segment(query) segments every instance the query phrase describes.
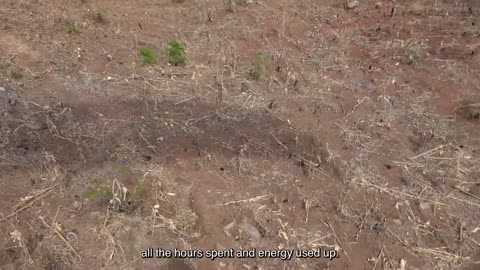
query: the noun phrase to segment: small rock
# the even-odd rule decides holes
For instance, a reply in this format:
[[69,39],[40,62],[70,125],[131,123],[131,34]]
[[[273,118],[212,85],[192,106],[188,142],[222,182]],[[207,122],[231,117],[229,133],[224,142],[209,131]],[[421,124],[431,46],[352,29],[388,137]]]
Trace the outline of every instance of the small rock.
[[253,238],[257,239],[261,238],[261,234],[257,228],[251,224],[247,223],[246,223],[239,226],[241,230],[242,230],[252,237]]
[[353,9],[357,8],[360,4],[359,1],[355,0],[351,1],[348,1],[345,6],[347,10],[348,9]]
[[402,259],[400,261],[400,266],[399,270],[405,270],[406,268],[405,269],[407,262],[406,264],[406,260]]
[[231,237],[232,235],[230,231],[235,225],[235,221],[234,221],[230,223],[224,227],[224,232],[226,236]]
[[0,87],[0,92],[5,92],[7,90],[3,87]]
[[393,219],[392,222],[396,225],[402,226],[401,225],[403,224],[401,220],[399,219]]
[[221,267],[225,267],[226,265],[227,264],[223,262],[219,262],[219,266]]
[[[224,230],[229,230],[233,228],[235,224],[235,221],[232,222],[228,224],[224,227]],[[162,139],[163,141],[163,138]]]
[[377,2],[375,5],[376,10],[377,9],[380,9],[382,7],[382,3],[381,2]]
[[80,210],[82,207],[82,203],[78,202],[79,201],[75,201],[73,202],[73,206],[76,210]]

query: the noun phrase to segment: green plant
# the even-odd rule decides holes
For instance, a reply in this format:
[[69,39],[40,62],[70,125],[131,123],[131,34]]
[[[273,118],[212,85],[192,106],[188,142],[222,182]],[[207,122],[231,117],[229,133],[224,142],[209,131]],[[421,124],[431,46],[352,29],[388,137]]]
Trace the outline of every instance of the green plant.
[[79,32],[79,30],[77,26],[76,27],[76,23],[70,21],[66,21],[65,25],[67,33],[74,34],[80,33]]
[[135,181],[135,185],[131,195],[132,200],[137,201],[141,199],[145,191],[145,183],[141,180],[143,179],[138,179]]
[[114,172],[120,175],[126,175],[130,173],[130,169],[127,167],[117,162],[115,162],[112,164],[112,168]]
[[88,187],[88,188],[83,194],[83,198],[88,201],[93,201],[99,199],[110,199],[112,196],[112,189],[111,185],[103,181],[98,180]]
[[183,64],[186,62],[185,47],[182,43],[175,41],[171,41],[167,43],[167,54],[169,63],[176,65]]
[[22,70],[22,69],[17,67],[17,68],[12,69],[10,72],[10,76],[15,79],[19,79],[23,77]]
[[251,71],[250,69],[249,75],[250,79],[255,80],[262,80],[264,79],[266,74],[267,61],[267,57],[265,54],[258,52],[260,53],[257,53],[255,62],[255,66]]
[[156,55],[153,51],[148,48],[141,48],[140,51],[140,53],[143,58],[144,63],[154,63],[156,59]]

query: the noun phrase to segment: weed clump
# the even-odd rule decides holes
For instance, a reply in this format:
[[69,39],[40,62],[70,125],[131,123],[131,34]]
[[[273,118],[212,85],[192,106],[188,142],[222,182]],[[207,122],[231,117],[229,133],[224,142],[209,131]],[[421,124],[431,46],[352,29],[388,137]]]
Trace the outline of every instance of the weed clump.
[[23,77],[23,74],[21,69],[19,68],[15,68],[10,71],[10,76],[14,79],[19,79]]
[[167,55],[169,63],[176,65],[185,64],[186,60],[185,50],[185,46],[181,43],[176,41],[171,41],[167,43]]
[[135,182],[135,184],[132,193],[129,195],[131,195],[131,199],[135,201],[140,201],[146,190],[145,185],[145,184],[141,179],[137,179]]
[[148,48],[141,48],[140,51],[140,53],[143,58],[144,63],[154,63],[156,59],[156,55],[153,51]]
[[410,54],[407,59],[406,62],[408,65],[413,66],[417,65],[421,60],[419,56],[415,54]]
[[102,199],[104,200],[108,200],[112,197],[111,190],[111,185],[105,182],[101,181],[97,181],[91,185],[83,194],[83,198],[88,201],[93,201]]
[[252,1],[244,0],[224,0],[224,4],[226,8],[227,11],[232,12],[234,13],[237,6],[247,6]]
[[255,66],[254,68],[250,70],[249,74],[248,74],[250,79],[255,80],[262,80],[265,78],[267,66],[267,55],[263,54],[265,53],[257,53],[255,62]]
[[72,34],[78,34],[80,32],[76,24],[76,23],[69,21],[68,20],[65,24],[66,29],[67,33]]

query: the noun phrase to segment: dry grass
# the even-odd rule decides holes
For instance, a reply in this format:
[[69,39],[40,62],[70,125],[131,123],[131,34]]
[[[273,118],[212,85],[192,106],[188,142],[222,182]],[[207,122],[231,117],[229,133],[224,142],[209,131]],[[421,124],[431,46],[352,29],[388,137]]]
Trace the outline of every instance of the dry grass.
[[[227,188],[216,190],[218,197],[211,196],[213,211],[224,211],[229,237],[238,236],[235,248],[248,247],[298,249],[335,248],[353,263],[356,256],[349,252],[351,245],[376,236],[378,248],[369,258],[372,269],[407,269],[405,258],[398,258],[397,248],[422,259],[425,267],[440,269],[458,269],[473,261],[480,242],[475,226],[480,199],[472,189],[477,185],[480,159],[475,145],[458,146],[462,134],[475,135],[462,121],[461,131],[454,128],[459,122],[453,115],[442,115],[435,110],[436,89],[425,89],[435,78],[463,88],[463,95],[475,99],[480,75],[478,67],[457,55],[442,55],[442,49],[456,51],[465,42],[442,31],[465,23],[469,19],[460,14],[464,7],[439,2],[398,7],[397,13],[404,9],[411,19],[392,17],[396,24],[384,21],[378,24],[339,12],[336,8],[303,0],[281,10],[260,1],[195,2],[190,5],[176,3],[166,7],[160,20],[146,6],[131,10],[130,16],[143,18],[138,28],[107,14],[126,13],[109,6],[95,7],[94,18],[73,17],[84,32],[82,37],[58,35],[48,48],[58,53],[45,52],[45,59],[57,62],[50,68],[53,78],[74,91],[102,100],[84,114],[73,104],[40,102],[19,91],[4,91],[9,94],[0,119],[0,167],[31,167],[39,171],[34,192],[29,192],[1,221],[6,222],[42,204],[53,194],[60,200],[77,192],[69,187],[71,174],[101,160],[137,162],[146,155],[160,165],[139,165],[134,169],[144,175],[140,183],[150,189],[138,202],[139,209],[130,208],[132,189],[127,188],[130,179],[108,176],[112,199],[101,207],[103,224],[95,224],[94,231],[102,245],[105,269],[131,264],[124,258],[131,252],[125,237],[136,226],[174,241],[179,248],[193,249],[204,236],[199,228],[205,218],[191,204],[192,197],[199,184],[181,185],[174,180],[179,169],[214,173]],[[41,224],[50,231],[43,249],[52,251],[56,260],[71,265],[79,264],[83,254],[60,226],[60,221],[45,214]],[[186,44],[189,63],[181,68],[169,65],[161,56],[155,65],[142,65],[137,49],[147,45],[159,51],[164,37],[179,39]],[[27,137],[51,151],[26,155],[8,151],[11,146],[20,144]],[[23,228],[15,228],[10,235],[27,263],[35,259],[28,249]],[[258,50],[268,55],[262,80],[253,80],[247,74],[254,64]],[[251,224],[263,237],[253,241],[238,231],[240,224]],[[97,31],[104,31],[105,36],[114,36],[119,44],[114,48],[88,34]],[[180,155],[183,151],[196,157],[179,161],[181,169],[167,165],[167,157]],[[296,261],[285,263],[293,270],[314,266]],[[181,14],[193,14],[189,25],[176,22]],[[369,49],[361,58],[350,51],[356,46]],[[396,169],[399,175],[388,176],[383,172],[385,164]],[[41,73],[26,68],[23,81]],[[410,72],[424,72],[430,78],[410,77]],[[92,61],[100,56],[105,59],[100,70]],[[432,240],[447,238],[449,249]],[[35,4],[23,0],[17,8],[24,9]],[[307,134],[321,143],[311,143],[301,138]],[[265,260],[258,263],[267,269],[275,263]],[[1,69],[0,78],[8,79],[8,69]],[[441,39],[438,51],[431,47],[437,45],[429,39]],[[152,32],[152,26],[159,22],[165,26]],[[192,270],[199,264],[190,259]],[[80,38],[86,41],[77,46],[75,41]],[[203,193],[213,187],[199,187]],[[330,149],[328,143],[341,145]],[[51,146],[62,145],[67,151]],[[394,211],[386,206],[395,203]],[[412,136],[413,146],[406,142]],[[67,6],[67,13],[76,9]]]

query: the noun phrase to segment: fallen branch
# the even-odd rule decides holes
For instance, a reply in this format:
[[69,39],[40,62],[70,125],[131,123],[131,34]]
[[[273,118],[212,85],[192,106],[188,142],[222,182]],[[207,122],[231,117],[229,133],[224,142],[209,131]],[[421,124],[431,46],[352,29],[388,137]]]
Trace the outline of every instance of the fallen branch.
[[43,190],[33,196],[32,196],[26,200],[20,203],[15,206],[14,207],[15,210],[9,215],[1,219],[0,222],[6,221],[7,220],[11,218],[30,207],[36,202],[47,195],[50,192],[55,189],[58,185],[58,184],[53,185],[53,186]]
[[55,232],[60,239],[67,245],[69,249],[73,251],[79,258],[82,258],[80,254],[78,252],[68,241],[58,229],[56,226],[54,226],[50,225],[47,221],[45,221],[44,217],[40,216],[40,220],[44,223],[43,224]]
[[428,155],[443,148],[444,148],[450,144],[444,144],[446,145],[441,145],[434,148],[430,150],[413,157],[409,158],[411,160],[427,155]]
[[247,199],[239,200],[232,201],[221,204],[220,205],[226,206],[231,204],[244,203],[249,203],[254,202],[259,200],[264,199],[272,195],[270,194],[266,194],[264,195],[263,195]]

